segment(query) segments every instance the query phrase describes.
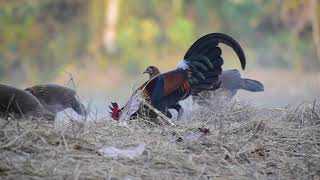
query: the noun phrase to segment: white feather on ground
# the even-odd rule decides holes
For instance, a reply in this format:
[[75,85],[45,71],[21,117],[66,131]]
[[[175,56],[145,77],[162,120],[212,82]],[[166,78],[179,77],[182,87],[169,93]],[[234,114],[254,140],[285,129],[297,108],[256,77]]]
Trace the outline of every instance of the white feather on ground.
[[105,157],[119,158],[120,157],[134,158],[140,155],[144,152],[145,148],[145,144],[140,143],[138,146],[125,149],[120,149],[113,146],[109,147],[104,147],[98,150],[99,154]]

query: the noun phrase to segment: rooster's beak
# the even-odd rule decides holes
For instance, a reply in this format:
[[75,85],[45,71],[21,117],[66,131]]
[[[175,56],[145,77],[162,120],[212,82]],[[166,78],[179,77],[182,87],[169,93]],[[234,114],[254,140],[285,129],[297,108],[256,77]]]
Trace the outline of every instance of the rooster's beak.
[[145,74],[148,73],[146,74],[150,73],[146,70],[141,74]]

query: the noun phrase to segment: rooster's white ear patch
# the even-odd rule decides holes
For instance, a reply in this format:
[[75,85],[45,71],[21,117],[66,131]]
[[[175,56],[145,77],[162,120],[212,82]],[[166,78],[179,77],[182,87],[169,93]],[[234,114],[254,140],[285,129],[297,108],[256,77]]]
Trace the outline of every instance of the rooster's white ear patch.
[[177,69],[183,69],[184,70],[189,69],[189,67],[185,60],[181,60],[177,65]]

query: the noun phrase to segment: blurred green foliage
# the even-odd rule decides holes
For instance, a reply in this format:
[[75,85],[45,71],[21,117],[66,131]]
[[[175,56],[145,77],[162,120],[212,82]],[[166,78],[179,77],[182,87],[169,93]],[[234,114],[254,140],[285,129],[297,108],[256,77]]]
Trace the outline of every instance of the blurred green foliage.
[[[118,0],[117,11],[119,17],[116,21],[115,30],[115,52],[107,53],[103,40],[104,34],[108,30],[106,26],[107,15],[110,8],[110,0],[1,0],[0,5],[0,79],[18,79],[22,81],[46,81],[55,77],[61,69],[71,64],[81,67],[88,63],[99,63],[108,68],[108,63],[123,67],[130,74],[140,73],[143,68],[151,64],[159,65],[165,67],[176,63],[191,44],[199,37],[209,32],[223,32],[232,36],[242,44],[247,54],[250,65],[266,67],[289,68],[303,70],[318,69],[320,64],[317,60],[316,48],[313,42],[313,29],[310,20],[308,0],[286,0],[282,1],[274,0],[201,0],[197,1],[185,0],[172,0],[168,1],[154,0]],[[235,55],[230,53],[225,56],[227,63],[239,69],[237,62]]]
[[170,41],[175,47],[180,48],[184,48],[186,44],[187,44],[193,41],[194,39],[194,27],[191,21],[187,19],[182,17],[178,17],[173,23],[172,25],[168,27],[167,34],[168,37]]

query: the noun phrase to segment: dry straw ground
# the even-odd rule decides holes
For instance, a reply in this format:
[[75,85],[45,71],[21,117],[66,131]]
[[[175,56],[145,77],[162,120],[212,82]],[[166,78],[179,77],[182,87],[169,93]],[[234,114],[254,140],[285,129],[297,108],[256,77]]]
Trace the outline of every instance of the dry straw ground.
[[[27,120],[11,121],[0,120],[0,179],[320,179],[320,104],[316,102],[305,102],[282,109],[255,107],[249,104],[242,104],[236,103],[219,111],[206,108],[201,109],[195,113],[190,121],[177,122],[176,127],[151,124],[142,119],[130,121],[127,128],[106,120],[86,122],[70,122],[66,124],[52,124],[44,122]],[[121,148],[135,146],[143,142],[146,148],[142,155],[132,159],[120,157],[115,159],[101,156],[97,151],[104,146],[114,146]],[[199,132],[202,127],[209,128],[209,132]]]

